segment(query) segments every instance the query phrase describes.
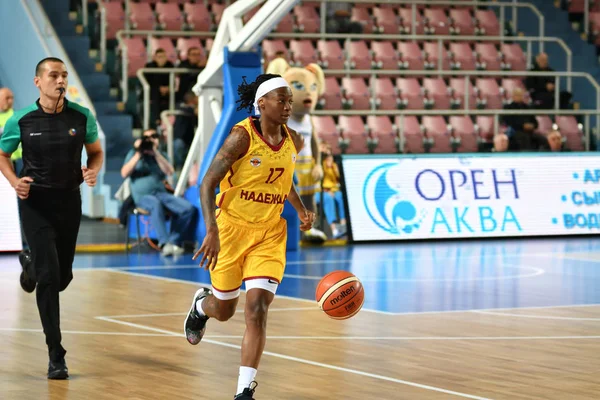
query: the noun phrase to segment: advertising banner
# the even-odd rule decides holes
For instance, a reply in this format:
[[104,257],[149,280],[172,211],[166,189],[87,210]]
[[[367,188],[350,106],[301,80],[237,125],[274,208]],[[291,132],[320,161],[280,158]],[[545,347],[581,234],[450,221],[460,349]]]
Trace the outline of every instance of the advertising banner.
[[367,155],[342,155],[342,163],[352,238],[355,241],[379,241],[392,240],[570,235],[600,233],[600,155],[593,153],[508,153],[504,154],[442,155]]

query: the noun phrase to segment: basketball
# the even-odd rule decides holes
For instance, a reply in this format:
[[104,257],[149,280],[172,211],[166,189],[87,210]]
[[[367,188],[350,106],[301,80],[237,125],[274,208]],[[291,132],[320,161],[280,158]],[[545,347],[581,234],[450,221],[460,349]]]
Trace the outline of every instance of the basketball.
[[338,270],[330,273],[323,277],[317,286],[316,293],[316,300],[320,308],[331,318],[341,320],[351,318],[359,312],[364,302],[364,292],[363,287],[359,279],[350,272]]

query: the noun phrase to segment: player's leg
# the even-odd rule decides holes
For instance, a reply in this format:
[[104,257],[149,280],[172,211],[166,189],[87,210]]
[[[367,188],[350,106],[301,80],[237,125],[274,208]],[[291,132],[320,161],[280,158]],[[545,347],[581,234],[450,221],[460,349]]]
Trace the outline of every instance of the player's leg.
[[285,219],[281,219],[276,225],[268,229],[266,233],[257,231],[256,236],[261,238],[260,243],[253,247],[246,257],[243,268],[243,272],[246,289],[246,297],[245,316],[246,328],[242,345],[242,353],[236,400],[251,400],[256,385],[255,380],[259,363],[265,346],[268,309],[272,302],[284,273],[287,236],[287,227]]
[[60,270],[60,278],[59,291],[61,292],[65,290],[73,279],[73,264],[76,248],[77,239],[80,227],[82,213],[81,210],[81,199],[80,192],[76,191],[65,198],[65,206],[60,216],[56,214],[53,223],[57,236],[56,244]]
[[212,289],[202,288],[195,293],[190,309],[184,323],[184,330],[189,343],[195,345],[200,342],[205,332],[207,322],[209,318],[214,318],[220,321],[226,321],[234,315],[239,298],[242,281],[242,264],[247,247],[252,245],[249,240],[242,245],[238,238],[247,236],[246,232],[227,220],[224,215],[220,215],[217,221],[221,246],[216,267],[210,272]]

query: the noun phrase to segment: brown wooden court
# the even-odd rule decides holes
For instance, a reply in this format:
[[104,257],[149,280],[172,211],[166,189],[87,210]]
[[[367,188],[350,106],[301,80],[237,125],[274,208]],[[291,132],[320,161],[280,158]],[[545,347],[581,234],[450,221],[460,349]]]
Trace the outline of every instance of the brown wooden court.
[[[329,320],[312,301],[278,297],[274,302],[269,319],[269,337],[258,375],[257,399],[336,399],[592,399],[600,397],[600,305],[507,309],[459,312],[393,314],[363,310],[352,321]],[[210,320],[205,340],[195,347],[188,344],[182,334],[183,321],[190,297],[199,284],[114,270],[76,269],[74,282],[61,297],[63,338],[71,378],[67,381],[49,381],[45,378],[47,356],[34,296],[22,292],[17,281],[18,269],[6,268],[0,273],[0,290],[4,299],[0,316],[0,337],[4,345],[0,357],[0,398],[8,400],[51,399],[232,399],[235,388],[240,357],[239,347],[244,326],[242,313],[225,324]]]

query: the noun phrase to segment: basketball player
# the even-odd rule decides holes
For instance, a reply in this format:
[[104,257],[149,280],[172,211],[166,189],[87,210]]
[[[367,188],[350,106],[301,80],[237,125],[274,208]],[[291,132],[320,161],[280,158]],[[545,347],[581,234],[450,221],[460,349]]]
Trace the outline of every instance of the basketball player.
[[[201,254],[200,266],[210,270],[212,290],[202,288],[196,292],[189,312],[184,324],[187,341],[195,346],[202,340],[209,317],[224,322],[234,316],[243,280],[247,291],[245,309],[246,329],[242,345],[242,358],[235,400],[251,400],[256,386],[255,377],[266,339],[267,312],[284,274],[287,236],[286,222],[281,216],[286,198],[294,207],[302,223],[300,229],[305,231],[311,228],[315,218],[314,213],[308,211],[299,196],[293,183],[295,163],[303,145],[303,137],[285,125],[291,115],[292,93],[286,81],[278,75],[262,74],[250,85],[245,81],[238,87],[240,110],[253,108],[259,117],[249,117],[234,126],[212,163],[201,184],[200,197],[207,233],[201,247],[194,256],[194,260]],[[215,198],[215,189],[220,182],[220,194]],[[219,208],[215,213],[217,203]]]

